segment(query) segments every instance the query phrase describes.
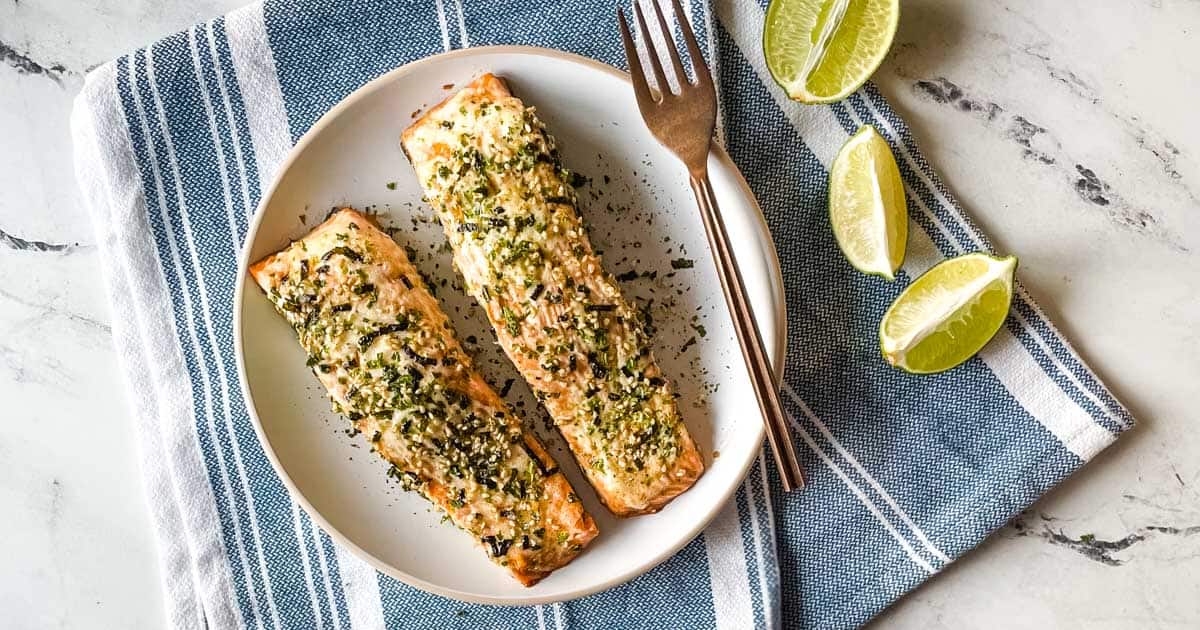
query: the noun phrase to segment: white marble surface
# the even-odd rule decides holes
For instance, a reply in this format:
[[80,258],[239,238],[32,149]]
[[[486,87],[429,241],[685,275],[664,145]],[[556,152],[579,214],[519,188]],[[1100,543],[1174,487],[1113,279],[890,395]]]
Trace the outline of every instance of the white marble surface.
[[[888,610],[874,628],[1200,628],[1200,414],[1196,410],[1200,363],[1200,128],[1194,118],[1200,92],[1200,6],[1195,0],[1136,0],[1096,3],[1080,0],[906,0],[897,46],[875,79],[910,123],[930,160],[1001,250],[1022,256],[1021,278],[1141,422],[1141,426],[973,553]],[[140,44],[237,6],[241,0],[86,0],[0,0],[0,382],[0,609],[4,627],[155,628],[162,624],[159,582],[129,416],[109,333],[111,320],[89,224],[72,177],[67,115],[86,69]]]

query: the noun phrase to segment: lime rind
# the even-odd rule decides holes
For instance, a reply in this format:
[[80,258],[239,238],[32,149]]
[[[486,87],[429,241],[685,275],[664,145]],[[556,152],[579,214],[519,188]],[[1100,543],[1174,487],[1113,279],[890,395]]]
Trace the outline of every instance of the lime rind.
[[904,259],[908,228],[907,205],[898,167],[889,145],[871,125],[863,125],[841,148],[830,169],[828,192],[828,206],[831,226],[838,245],[847,261],[860,272],[893,280]]
[[889,364],[911,373],[932,374],[956,367],[978,353],[995,335],[1007,318],[1013,295],[1014,277],[1018,262],[1016,257],[997,258],[983,253],[972,253],[939,263],[916,280],[895,300],[882,319],[879,328],[881,354]]
[[899,19],[899,0],[771,0],[766,11],[763,35],[763,50],[768,69],[774,80],[794,100],[808,104],[832,103],[842,100],[860,88],[880,66],[892,44]]

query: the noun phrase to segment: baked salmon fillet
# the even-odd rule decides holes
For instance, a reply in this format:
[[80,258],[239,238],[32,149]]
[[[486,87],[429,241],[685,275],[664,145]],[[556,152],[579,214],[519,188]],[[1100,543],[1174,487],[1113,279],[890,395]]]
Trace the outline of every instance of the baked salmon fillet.
[[486,73],[428,112],[403,132],[401,143],[445,231],[467,290],[482,305],[505,352],[544,404],[603,503],[619,517],[655,512],[690,487],[704,470],[702,459],[680,416],[672,390],[651,353],[648,321],[626,300],[592,248],[578,211],[575,188],[584,179],[563,168],[554,142],[533,110],[511,94],[501,79]]
[[377,452],[392,465],[389,475],[441,508],[457,526],[468,532],[493,561],[507,568],[515,578],[528,587],[569,562],[597,535],[598,529],[551,456],[472,366],[472,361],[456,339],[450,323],[400,246],[359,212],[344,208],[287,248],[250,266],[250,274],[296,331],[314,373],[327,390],[335,411],[346,416]]

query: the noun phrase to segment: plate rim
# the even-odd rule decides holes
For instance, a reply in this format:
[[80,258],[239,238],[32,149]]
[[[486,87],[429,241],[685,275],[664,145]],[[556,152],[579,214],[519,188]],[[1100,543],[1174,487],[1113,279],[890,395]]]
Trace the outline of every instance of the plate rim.
[[[422,66],[447,59],[493,54],[515,54],[550,58],[578,64],[607,74],[631,86],[630,75],[601,61],[566,51],[529,45],[490,45],[453,50],[415,60],[392,69],[357,88],[324,113],[292,146],[277,168],[270,185],[257,204],[239,254],[233,313],[233,338],[238,379],[246,409],[257,438],[275,472],[291,496],[320,527],[341,545],[378,571],[420,590],[464,602],[511,607],[565,602],[614,588],[652,570],[688,544],[705,529],[728,502],[746,477],[752,464],[763,453],[761,445],[766,436],[764,427],[756,425],[758,447],[740,465],[737,481],[724,490],[694,527],[675,543],[667,546],[648,562],[600,583],[573,590],[566,594],[498,597],[465,592],[435,584],[407,573],[366,551],[344,535],[316,509],[288,474],[264,430],[248,383],[244,349],[243,310],[251,251],[265,214],[265,208],[275,195],[283,177],[317,136],[355,102]],[[753,217],[767,236],[767,278],[775,313],[775,347],[768,352],[777,379],[782,380],[787,334],[787,309],[780,262],[765,217],[756,198],[740,170],[720,145],[714,142],[709,153],[729,169],[737,186],[751,202]]]

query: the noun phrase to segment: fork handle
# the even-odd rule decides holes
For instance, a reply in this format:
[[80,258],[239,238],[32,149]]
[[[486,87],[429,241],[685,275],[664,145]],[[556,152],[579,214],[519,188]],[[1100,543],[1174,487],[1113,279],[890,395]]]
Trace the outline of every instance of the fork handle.
[[779,397],[779,392],[744,285],[709,178],[706,172],[691,175],[691,185],[697,200],[720,280],[763,418],[769,443],[785,492],[804,487],[805,482],[802,469],[797,459],[784,412]]

